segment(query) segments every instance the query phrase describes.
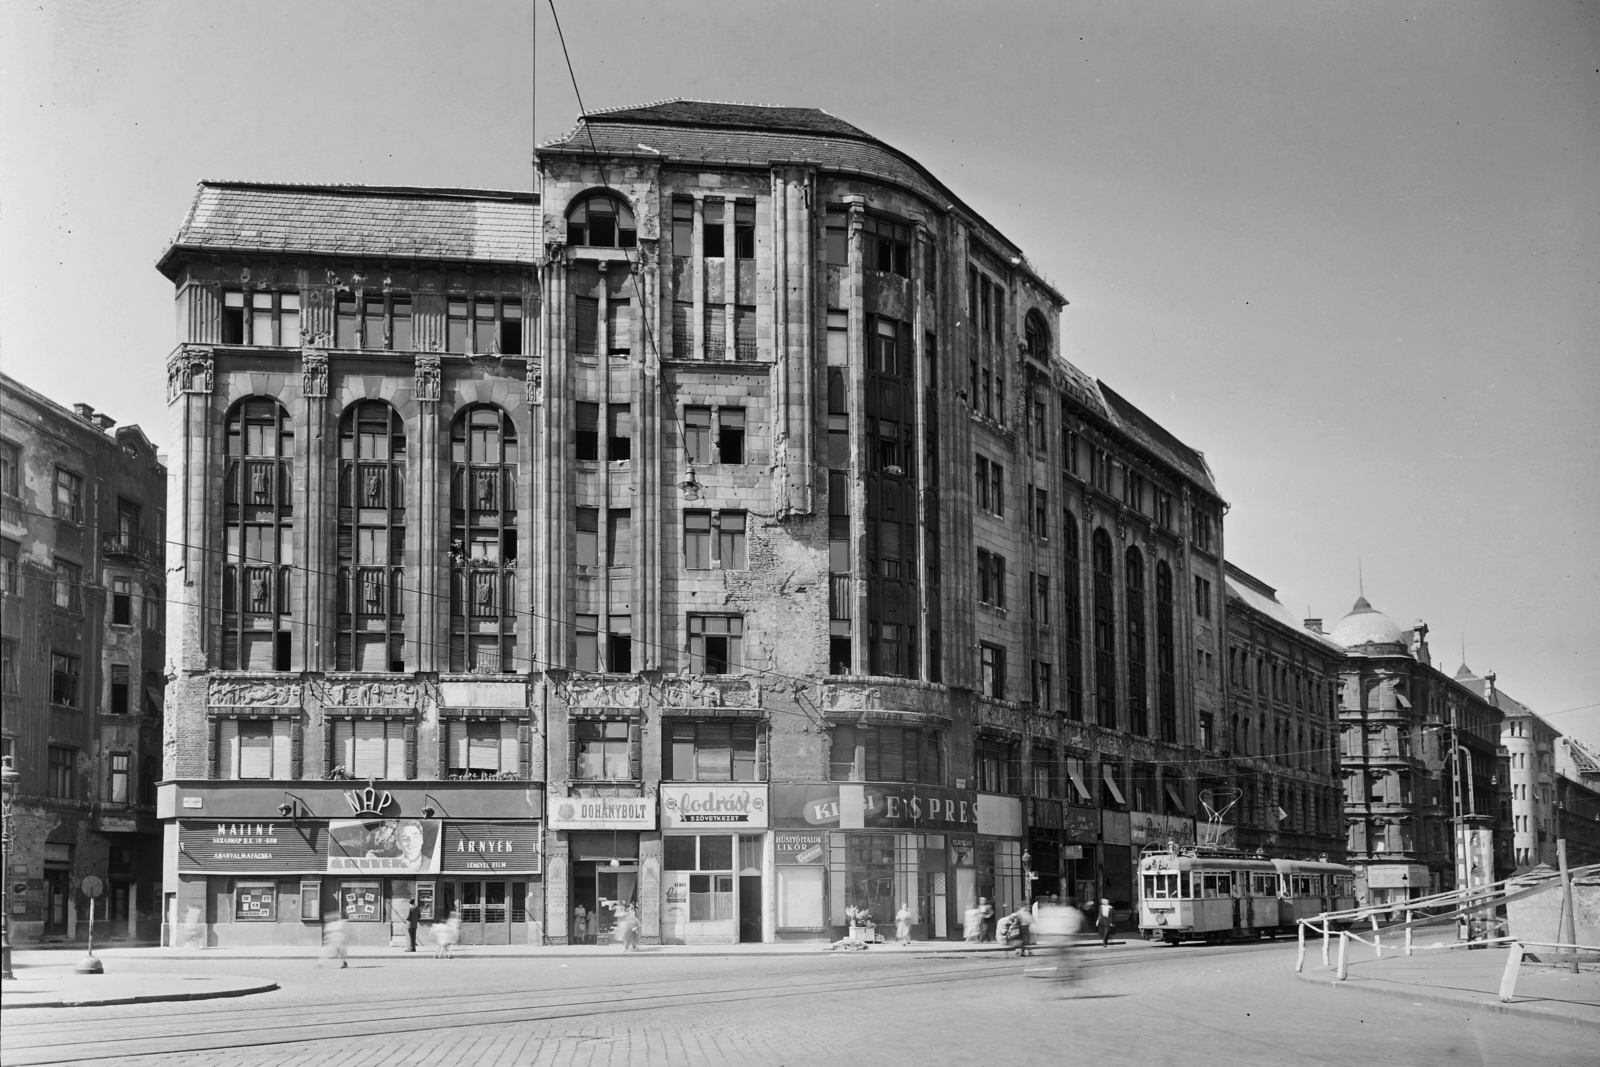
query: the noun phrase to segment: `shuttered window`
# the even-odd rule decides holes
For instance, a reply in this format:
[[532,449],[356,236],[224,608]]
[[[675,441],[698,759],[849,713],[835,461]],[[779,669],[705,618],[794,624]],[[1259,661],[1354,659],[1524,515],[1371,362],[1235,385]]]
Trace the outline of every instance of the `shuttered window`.
[[694,340],[692,328],[693,305],[689,303],[674,303],[672,313],[673,353],[676,358],[683,359],[692,358]]
[[271,778],[273,769],[272,733],[270,721],[248,721],[238,723],[239,779],[260,779]]
[[485,721],[451,721],[448,727],[448,764],[453,777],[467,777],[518,772],[520,767],[520,748],[518,724],[515,720],[489,720]]
[[335,761],[356,778],[405,778],[406,774],[404,723],[399,721],[358,719],[335,722]]
[[580,297],[576,298],[576,351],[581,355],[598,356],[598,344],[599,304],[598,299]]

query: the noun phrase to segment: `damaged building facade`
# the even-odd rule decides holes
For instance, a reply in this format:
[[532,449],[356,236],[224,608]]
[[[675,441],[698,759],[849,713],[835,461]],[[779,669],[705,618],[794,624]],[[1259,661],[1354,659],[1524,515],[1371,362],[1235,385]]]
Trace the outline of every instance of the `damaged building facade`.
[[96,904],[97,938],[153,937],[161,887],[161,845],[154,802],[161,769],[165,591],[162,536],[167,474],[155,447],[138,426],[116,427],[116,420],[80,402],[70,410],[7,375],[0,375],[0,707],[0,753],[19,776],[10,817],[5,899],[10,937],[22,943],[86,937],[90,900],[81,893],[82,880],[91,875],[101,879],[105,892]]
[[674,102],[590,115],[538,153],[539,194],[205,183],[161,267],[177,288],[181,340],[167,367],[178,471],[170,537],[187,545],[176,574],[164,818],[169,922],[221,944],[315,941],[326,915],[350,918],[356,942],[387,942],[407,900],[428,922],[459,912],[468,943],[604,942],[623,906],[637,907],[646,943],[820,940],[842,936],[851,907],[886,925],[909,904],[916,938],[960,938],[964,909],[981,895],[1008,909],[1043,894],[1131,903],[1139,849],[1194,841],[1205,796],[1234,788],[1220,724],[1227,705],[1223,502],[1202,456],[1061,356],[1063,297],[1009,240],[910,157],[818,110]]

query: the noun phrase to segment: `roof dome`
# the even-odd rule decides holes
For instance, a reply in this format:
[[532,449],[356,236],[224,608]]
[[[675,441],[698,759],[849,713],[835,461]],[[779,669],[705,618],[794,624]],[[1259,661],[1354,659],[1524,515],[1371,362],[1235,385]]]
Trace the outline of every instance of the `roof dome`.
[[1346,616],[1342,618],[1329,635],[1333,640],[1348,648],[1370,645],[1398,645],[1404,647],[1407,642],[1407,635],[1391,618],[1373,608],[1364,597],[1360,597]]

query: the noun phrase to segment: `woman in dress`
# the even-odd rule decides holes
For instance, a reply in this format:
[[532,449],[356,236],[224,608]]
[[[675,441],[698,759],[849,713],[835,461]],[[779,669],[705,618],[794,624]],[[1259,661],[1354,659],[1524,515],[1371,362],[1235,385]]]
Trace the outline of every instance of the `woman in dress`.
[[908,903],[902,903],[896,915],[896,939],[902,945],[909,945],[911,938],[911,922],[912,916]]

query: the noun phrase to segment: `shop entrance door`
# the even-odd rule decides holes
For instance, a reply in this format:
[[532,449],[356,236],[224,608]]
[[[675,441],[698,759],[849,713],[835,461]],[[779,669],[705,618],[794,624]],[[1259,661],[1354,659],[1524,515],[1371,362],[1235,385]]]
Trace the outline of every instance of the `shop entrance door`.
[[742,835],[739,839],[739,938],[739,943],[761,943],[763,934],[763,900],[762,885],[763,837],[759,835]]
[[600,866],[596,868],[596,899],[594,903],[595,920],[591,927],[595,933],[595,943],[609,943],[617,918],[617,905],[632,905],[636,910],[638,906],[638,865],[616,866]]
[[978,932],[966,930],[966,911],[977,906],[977,871],[970,867],[958,867],[955,872],[956,876],[956,897],[954,905],[957,913],[961,917],[962,933],[964,938],[972,938],[978,936]]
[[67,932],[67,905],[69,897],[69,873],[65,870],[46,868],[45,873],[45,891],[46,901],[44,935],[49,936],[65,936]]
[[492,880],[488,881],[465,881],[460,883],[461,941],[462,945],[502,945],[510,943],[510,929],[507,881]]

